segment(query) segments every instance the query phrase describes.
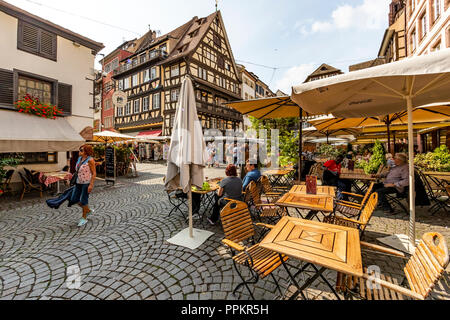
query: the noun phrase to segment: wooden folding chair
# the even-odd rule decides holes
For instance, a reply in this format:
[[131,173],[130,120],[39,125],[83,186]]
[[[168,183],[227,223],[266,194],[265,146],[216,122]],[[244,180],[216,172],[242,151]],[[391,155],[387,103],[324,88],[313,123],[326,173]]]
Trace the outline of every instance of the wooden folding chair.
[[[337,290],[343,292],[347,299],[355,297],[367,300],[401,300],[408,298],[423,300],[427,299],[447,268],[449,261],[449,257],[448,248],[444,238],[440,233],[431,232],[424,235],[417,247],[413,256],[408,261],[404,269],[405,279],[409,283],[409,288],[399,285],[397,280],[386,275],[367,274],[369,269],[365,268],[365,273],[362,278],[348,276],[339,272],[337,278]],[[401,252],[397,255],[405,257]]]
[[368,200],[374,186],[374,182],[372,182],[364,195],[357,194],[353,193],[343,192],[340,193],[345,194],[352,198],[353,201],[338,200],[336,202],[334,214],[337,212],[348,218],[358,218],[367,201]]
[[1,185],[0,189],[3,190],[4,194],[5,195],[12,192],[12,190],[9,186],[13,175],[15,171],[16,170],[12,169],[6,172],[4,179]]
[[[255,243],[255,229],[247,205],[243,202],[232,200],[221,210],[221,219],[225,237],[222,242],[230,249],[234,266],[242,282],[235,287],[233,294],[242,286],[246,287],[252,299],[255,299],[253,294],[248,284],[255,284],[260,277],[262,279],[270,275],[274,281],[281,295],[281,290],[276,279],[272,273],[282,264],[281,259],[279,254],[275,252],[261,247]],[[249,279],[245,279],[240,270],[239,266],[246,266],[250,271],[251,275]],[[269,229],[273,228],[273,226],[260,223],[255,225]],[[288,256],[282,256],[283,262],[288,260]]]
[[368,224],[377,205],[378,201],[378,194],[375,192],[371,194],[371,195],[360,215],[358,220],[351,219],[344,217],[340,217],[333,215],[328,216],[324,218],[323,222],[326,223],[344,226],[355,228],[360,230],[360,235],[361,239]]
[[279,219],[286,214],[285,210],[279,207],[273,202],[263,203],[261,199],[261,193],[260,189],[256,183],[253,180],[247,187],[250,195],[250,199],[249,206],[250,210],[254,213],[253,215],[257,220],[262,221],[263,218],[268,218],[271,222],[275,222]]
[[19,171],[19,175],[20,175],[23,187],[23,190],[20,199],[20,201],[22,201],[25,194],[34,191],[38,191],[40,192],[40,196],[42,199],[42,195],[43,189],[42,184],[34,184],[25,176],[20,172]]
[[269,179],[267,176],[262,175],[258,180],[258,184],[261,185],[262,194],[265,196],[268,201],[268,202],[273,203],[277,201],[282,195],[284,193],[280,192],[276,192],[274,191]]

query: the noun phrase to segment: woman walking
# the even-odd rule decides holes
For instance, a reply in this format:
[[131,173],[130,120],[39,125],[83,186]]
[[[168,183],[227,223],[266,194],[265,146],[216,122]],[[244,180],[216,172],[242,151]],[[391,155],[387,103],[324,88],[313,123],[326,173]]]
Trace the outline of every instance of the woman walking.
[[95,162],[93,158],[93,154],[94,154],[92,146],[88,145],[84,145],[79,149],[80,156],[77,162],[76,167],[76,172],[78,172],[77,179],[74,190],[72,194],[71,201],[72,203],[77,204],[82,208],[82,216],[78,224],[78,227],[84,226],[87,222],[87,216],[93,213],[88,206],[89,196],[93,189],[96,176],[96,171]]

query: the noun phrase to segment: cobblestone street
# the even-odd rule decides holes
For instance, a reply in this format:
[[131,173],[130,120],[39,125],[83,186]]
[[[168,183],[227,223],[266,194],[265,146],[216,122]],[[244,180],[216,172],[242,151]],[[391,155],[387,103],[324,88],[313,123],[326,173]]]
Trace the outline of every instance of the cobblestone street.
[[[106,187],[104,181],[98,181],[89,203],[94,212],[85,228],[76,227],[82,211],[78,207],[68,208],[65,204],[58,210],[48,209],[44,198],[29,196],[19,203],[16,199],[0,199],[0,299],[74,299],[93,300],[97,299],[158,300],[176,299],[201,300],[209,299],[246,300],[251,299],[247,291],[241,288],[234,297],[231,290],[241,281],[234,269],[228,251],[220,241],[224,237],[220,226],[210,226],[206,220],[195,222],[195,227],[215,232],[198,250],[193,250],[169,244],[167,240],[188,226],[183,218],[175,213],[168,217],[171,207],[163,187],[163,179],[166,169],[164,165],[140,164],[138,178],[120,178],[114,187]],[[403,216],[387,217],[377,210],[366,234],[365,241],[374,242],[376,238],[397,233],[408,233],[408,217]],[[431,218],[425,208],[418,208],[417,219],[417,239],[430,230],[442,233],[450,245],[449,216],[440,212]],[[363,252],[363,265],[379,265],[382,272],[403,280],[403,260],[373,253]],[[269,277],[254,284],[254,294],[257,299],[271,300],[279,297],[274,281]],[[319,280],[309,290],[307,296],[312,299],[335,299],[329,290]],[[67,285],[68,268],[78,266],[81,271],[81,288],[69,289]],[[436,288],[433,298],[450,299],[450,282],[448,272]],[[206,175],[210,178],[224,175],[223,169],[206,169]],[[287,279],[287,273],[281,267],[274,273],[277,279]],[[333,285],[336,279],[336,272],[328,271],[325,275]],[[291,290],[289,283],[280,280],[281,288]]]

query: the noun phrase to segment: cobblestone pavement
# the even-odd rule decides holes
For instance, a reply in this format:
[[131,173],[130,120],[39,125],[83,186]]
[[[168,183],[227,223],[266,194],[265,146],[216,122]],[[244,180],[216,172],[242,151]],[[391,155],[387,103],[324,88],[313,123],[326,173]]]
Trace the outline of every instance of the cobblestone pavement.
[[[106,187],[103,181],[98,182],[90,200],[94,213],[85,227],[80,228],[76,226],[81,213],[79,208],[68,208],[64,205],[58,210],[50,210],[43,199],[29,195],[21,202],[11,199],[0,199],[0,300],[17,299],[74,299],[93,300],[97,299],[160,300],[174,299],[202,300],[209,299],[246,300],[251,299],[247,291],[242,289],[234,296],[231,291],[241,280],[233,268],[229,253],[220,241],[224,237],[221,228],[198,220],[195,227],[215,232],[200,248],[194,251],[169,244],[166,240],[188,226],[183,218],[175,214],[168,216],[171,208],[161,182],[167,167],[163,165],[144,164],[139,166],[139,177],[131,179],[122,177],[114,187]],[[396,233],[407,233],[408,217],[387,218],[377,211],[366,234],[366,241],[372,241],[381,236]],[[418,209],[417,237],[427,231],[433,230],[443,233],[450,244],[449,218],[442,213],[430,218],[424,210]],[[382,271],[402,280],[404,260],[363,252],[364,265],[379,265]],[[256,299],[271,300],[279,297],[274,281],[269,277],[253,285]],[[336,299],[322,281],[317,281],[307,292],[307,298],[321,300]],[[450,299],[450,285],[448,273],[437,287],[433,298]],[[67,284],[72,266],[79,266],[81,273],[81,288],[69,289]],[[280,268],[274,273],[288,297],[293,288],[284,279],[288,278],[284,270]],[[223,176],[223,169],[206,169],[206,176],[211,177]],[[324,274],[333,285],[337,274],[329,271]],[[298,263],[291,258],[290,263],[298,267]]]

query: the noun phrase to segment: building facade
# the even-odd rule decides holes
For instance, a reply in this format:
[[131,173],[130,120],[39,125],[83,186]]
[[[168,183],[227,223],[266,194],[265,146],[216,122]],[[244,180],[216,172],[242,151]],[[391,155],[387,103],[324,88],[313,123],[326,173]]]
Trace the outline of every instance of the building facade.
[[170,136],[171,135],[182,79],[188,74],[193,81],[196,98],[198,115],[204,129],[216,129],[222,131],[229,129],[237,130],[242,122],[242,114],[226,106],[224,103],[241,99],[240,82],[237,69],[220,11],[203,18],[195,17],[183,25],[165,35],[157,36],[155,32],[150,31],[139,40],[139,44],[134,54],[121,61],[119,66],[113,73],[113,78],[116,83],[116,90],[123,91],[127,96],[127,104],[123,107],[115,107],[115,127],[122,133],[134,135],[149,131],[156,135]]
[[324,63],[306,78],[305,83],[321,79],[343,74],[343,72],[339,69],[333,67]]
[[[0,117],[18,118],[14,104],[28,94],[42,102],[58,106],[63,111],[62,115],[72,129],[81,134],[92,129],[93,115],[92,81],[87,81],[86,77],[94,77],[93,71],[95,56],[103,48],[102,44],[75,33],[25,11],[6,2],[0,0],[0,28],[2,36],[2,49],[0,53]],[[67,153],[62,150],[55,152],[28,152],[24,149],[20,151],[24,156],[24,164],[30,169],[50,171],[59,170],[67,164]],[[47,126],[51,126],[53,120],[49,119]],[[14,175],[13,181],[18,181],[18,175]],[[20,122],[14,125],[20,126]],[[35,133],[29,132],[30,136]],[[46,126],[43,131],[47,130]]]
[[113,97],[114,93],[116,90],[115,82],[113,78],[113,72],[119,67],[120,62],[132,55],[135,51],[137,46],[137,39],[129,41],[126,41],[112,52],[103,58],[100,62],[102,66],[102,70],[98,72],[97,80],[100,84],[97,94],[95,113],[94,117],[98,119],[98,125],[94,128],[99,131],[115,131],[115,111]]
[[407,56],[415,56],[425,54],[444,48],[450,48],[450,0],[406,0],[406,21],[407,43]]

